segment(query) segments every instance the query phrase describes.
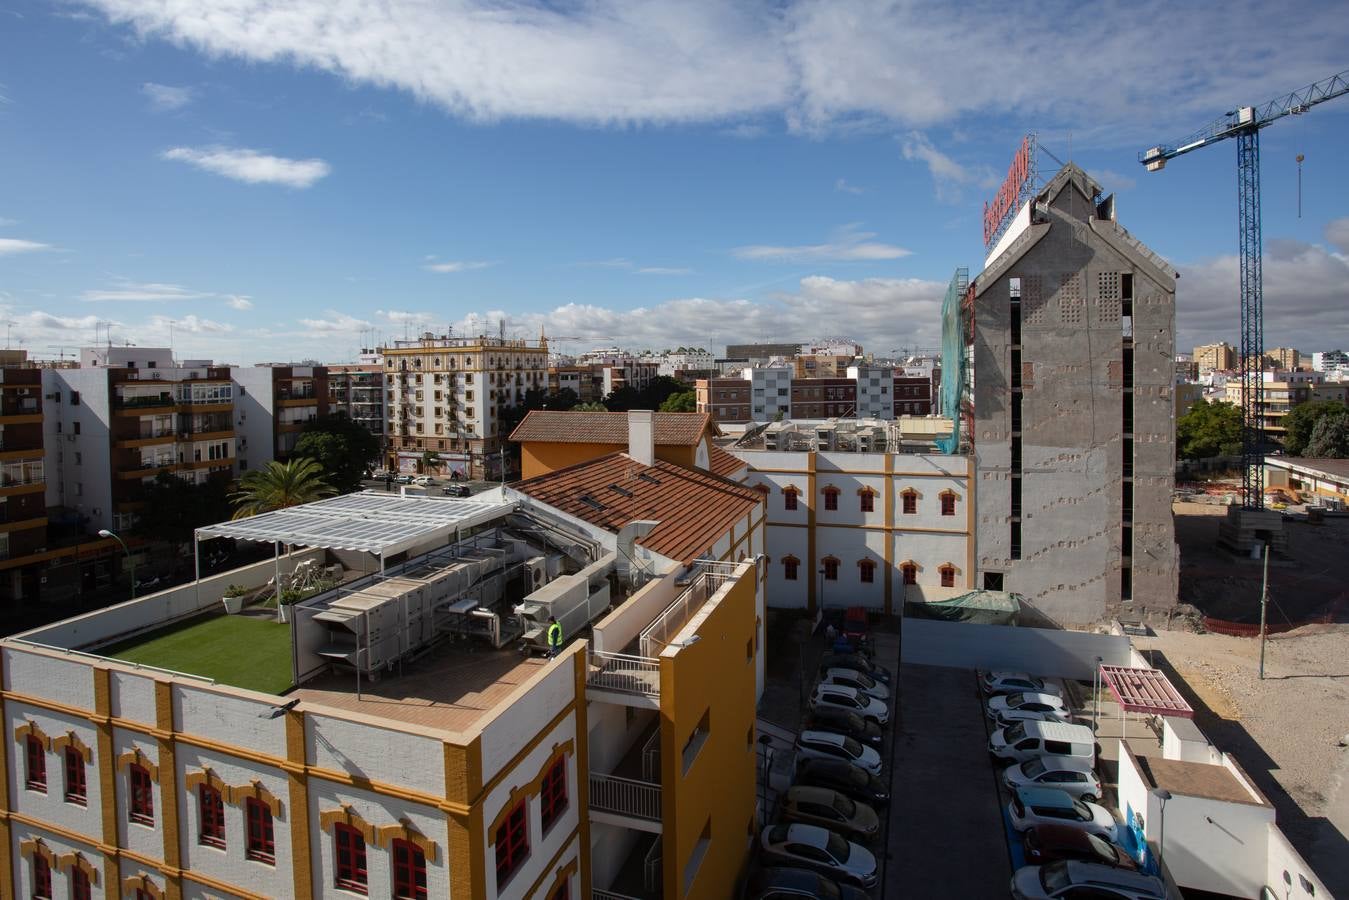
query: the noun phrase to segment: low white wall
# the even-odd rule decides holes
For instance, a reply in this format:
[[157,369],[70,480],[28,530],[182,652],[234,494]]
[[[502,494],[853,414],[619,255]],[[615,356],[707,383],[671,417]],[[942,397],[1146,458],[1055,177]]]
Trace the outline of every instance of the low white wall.
[[962,668],[1005,669],[1029,672],[1036,675],[1088,680],[1093,678],[1096,657],[1101,657],[1105,665],[1130,665],[1130,646],[1128,637],[1036,628],[948,622],[905,617],[901,625],[902,662]]
[[[214,605],[218,609],[225,589],[232,583],[249,588],[260,587],[273,577],[277,568],[274,560],[269,559],[161,591],[16,635],[19,639],[61,648],[84,649],[126,638],[143,631],[154,629],[195,614]],[[317,548],[298,551],[281,558],[281,571],[288,574],[300,563],[309,559],[324,561],[325,551]]]
[[1275,889],[1275,895],[1291,900],[1299,898],[1314,898],[1325,900],[1332,895],[1290,843],[1283,832],[1272,822],[1268,827],[1267,851],[1265,857],[1265,885]]
[[675,578],[671,575],[651,582],[635,593],[616,609],[594,626],[592,638],[593,649],[602,652],[621,652],[656,616],[673,602],[679,591],[675,584]]
[[1191,719],[1176,717],[1163,717],[1163,740],[1162,745],[1164,758],[1189,762],[1221,765],[1223,761],[1222,756]]

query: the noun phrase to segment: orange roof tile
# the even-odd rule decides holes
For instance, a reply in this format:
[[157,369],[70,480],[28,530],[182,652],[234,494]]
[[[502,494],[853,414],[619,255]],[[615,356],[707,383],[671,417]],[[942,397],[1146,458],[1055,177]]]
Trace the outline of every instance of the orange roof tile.
[[613,533],[635,520],[658,520],[659,525],[636,542],[650,551],[687,564],[710,549],[740,519],[763,502],[760,492],[715,475],[658,460],[654,466],[643,466],[624,453],[615,453],[514,484],[510,487],[563,512]]
[[712,444],[709,454],[709,470],[716,475],[727,478],[739,471],[746,468],[747,464],[739,458],[718,446]]
[[[510,440],[517,442],[593,443],[626,445],[628,441],[628,416],[626,412],[600,412],[535,410],[528,413],[510,436]],[[708,413],[655,412],[653,417],[655,444],[693,446],[701,439],[712,421]]]

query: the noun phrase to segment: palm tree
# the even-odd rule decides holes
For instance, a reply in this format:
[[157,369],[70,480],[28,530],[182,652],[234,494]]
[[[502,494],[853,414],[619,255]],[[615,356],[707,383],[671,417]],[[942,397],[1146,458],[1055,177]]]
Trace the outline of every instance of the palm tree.
[[276,461],[269,462],[265,468],[249,472],[240,479],[239,490],[230,495],[237,508],[232,518],[237,519],[311,502],[334,495],[337,491],[323,479],[323,469],[319,463],[309,458],[297,458],[284,463]]

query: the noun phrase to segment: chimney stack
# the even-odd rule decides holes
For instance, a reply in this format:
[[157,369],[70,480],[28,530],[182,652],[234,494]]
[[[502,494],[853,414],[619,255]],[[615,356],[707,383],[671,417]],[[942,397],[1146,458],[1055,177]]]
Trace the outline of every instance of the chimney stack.
[[628,414],[628,455],[641,464],[648,466],[655,465],[654,412],[650,410],[630,410]]

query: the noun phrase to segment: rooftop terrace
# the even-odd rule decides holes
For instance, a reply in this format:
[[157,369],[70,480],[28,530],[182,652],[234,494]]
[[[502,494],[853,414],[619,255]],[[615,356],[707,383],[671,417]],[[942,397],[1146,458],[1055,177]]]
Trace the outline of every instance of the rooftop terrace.
[[150,666],[208,678],[222,684],[274,694],[283,693],[291,687],[290,639],[288,626],[264,618],[208,614],[99,649],[98,654],[130,663]]

